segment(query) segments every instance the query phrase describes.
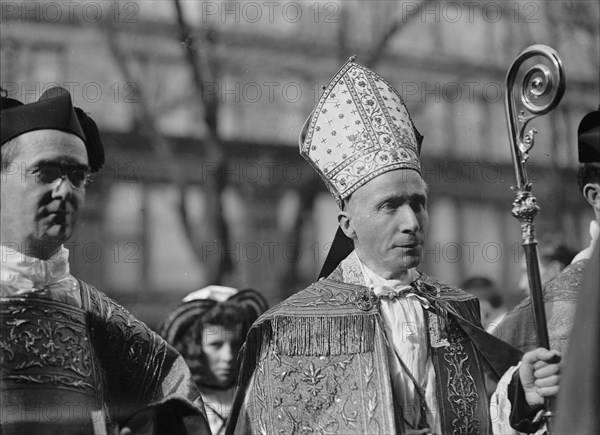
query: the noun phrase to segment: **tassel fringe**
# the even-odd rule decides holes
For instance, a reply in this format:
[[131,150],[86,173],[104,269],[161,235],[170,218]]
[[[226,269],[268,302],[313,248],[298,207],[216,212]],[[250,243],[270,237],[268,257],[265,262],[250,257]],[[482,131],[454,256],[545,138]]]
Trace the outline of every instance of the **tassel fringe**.
[[262,347],[270,342],[272,335],[269,321],[253,326],[249,331],[244,344],[240,350],[238,357],[238,360],[240,369],[238,375],[237,385],[240,387],[245,385],[249,382],[258,362],[258,360],[262,352]]
[[371,352],[374,350],[375,332],[375,315],[371,314],[364,315],[309,317],[300,317],[278,316],[253,327],[249,332],[245,343],[240,353],[240,371],[238,377],[238,386],[246,385],[249,381],[263,352],[267,350],[262,347],[267,346],[273,341],[278,354],[289,356],[330,356]]
[[291,356],[324,356],[370,352],[374,350],[375,320],[375,315],[352,315],[350,316],[302,317],[275,317],[272,321],[275,341],[275,345],[280,354]]

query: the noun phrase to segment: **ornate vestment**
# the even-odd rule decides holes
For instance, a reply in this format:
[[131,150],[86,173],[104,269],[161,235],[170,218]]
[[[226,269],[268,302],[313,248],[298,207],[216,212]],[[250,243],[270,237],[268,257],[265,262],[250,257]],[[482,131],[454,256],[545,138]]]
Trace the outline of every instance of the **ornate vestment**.
[[[394,396],[388,358],[388,343],[380,312],[380,302],[371,289],[361,285],[356,270],[345,261],[328,277],[299,292],[266,313],[255,323],[248,336],[242,355],[243,360],[239,386],[227,432],[232,433],[369,433],[405,433],[402,408]],[[430,308],[426,312],[431,355],[435,368],[442,433],[470,434],[491,433],[486,377],[497,379],[521,358],[520,352],[487,335],[480,326],[478,301],[474,298],[458,289],[421,274],[412,284],[415,293],[429,301]]]
[[[544,300],[551,349],[555,349],[566,355],[569,338],[574,321],[577,300],[582,290],[584,274],[590,261],[586,259],[574,263],[568,266],[558,275],[546,283],[543,288]],[[494,335],[525,352],[537,348],[535,325],[530,297],[527,297],[510,312],[505,317],[495,330]]]
[[28,290],[27,276],[9,271],[7,264],[3,263],[0,305],[0,347],[1,370],[0,375],[1,433],[6,434],[91,434],[106,430],[106,420],[122,425],[140,409],[154,409],[155,428],[159,434],[185,434],[189,429],[209,434],[201,400],[183,359],[161,338],[114,301],[80,280],[72,293],[72,277],[68,272],[68,263],[45,262],[27,257],[26,261],[51,283],[45,288],[36,288],[35,279]]
[[[559,350],[563,356],[567,355],[568,342],[575,319],[575,314],[577,302],[583,289],[585,271],[589,267],[591,255],[599,237],[600,229],[598,222],[592,219],[589,230],[591,240],[589,246],[577,254],[570,265],[565,268],[555,277],[547,282],[543,287],[544,303],[551,349]],[[510,312],[505,317],[493,332],[494,335],[525,352],[537,347],[536,331],[532,308],[531,298],[527,297]]]

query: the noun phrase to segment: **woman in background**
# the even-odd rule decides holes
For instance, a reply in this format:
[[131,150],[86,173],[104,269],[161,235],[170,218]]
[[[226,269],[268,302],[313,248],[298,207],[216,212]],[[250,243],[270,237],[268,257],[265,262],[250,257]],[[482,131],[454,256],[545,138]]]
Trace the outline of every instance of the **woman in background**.
[[212,433],[217,434],[224,433],[227,420],[231,411],[239,367],[237,359],[238,353],[253,322],[268,308],[264,297],[254,290],[248,289],[239,291],[233,288],[213,285],[191,293],[184,298],[178,307],[171,312],[160,329],[160,334],[183,356],[202,395]]

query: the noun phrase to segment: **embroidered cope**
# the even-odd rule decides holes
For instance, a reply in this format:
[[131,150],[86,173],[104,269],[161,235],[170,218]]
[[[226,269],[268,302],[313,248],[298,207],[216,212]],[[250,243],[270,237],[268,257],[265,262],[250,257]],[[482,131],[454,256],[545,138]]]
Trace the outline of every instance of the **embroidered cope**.
[[474,297],[413,270],[397,281],[383,279],[361,264],[356,254],[351,254],[327,277],[300,291],[265,313],[253,326],[241,351],[241,367],[238,387],[226,433],[342,433],[346,434],[381,433],[409,434],[427,428],[433,433],[492,434],[485,375],[495,381],[521,358],[521,352],[484,333],[479,321],[479,307]]
[[[550,342],[550,348],[558,350],[563,356],[563,362],[568,358],[568,345],[574,321],[578,299],[584,288],[584,276],[589,264],[593,246],[597,239],[600,229],[597,221],[591,221],[590,226],[591,245],[577,254],[570,265],[566,267],[556,276],[544,284],[543,288],[544,302]],[[525,352],[537,348],[537,343],[534,320],[531,314],[532,306],[531,297],[528,296],[506,315],[502,321],[493,332],[494,335]]]

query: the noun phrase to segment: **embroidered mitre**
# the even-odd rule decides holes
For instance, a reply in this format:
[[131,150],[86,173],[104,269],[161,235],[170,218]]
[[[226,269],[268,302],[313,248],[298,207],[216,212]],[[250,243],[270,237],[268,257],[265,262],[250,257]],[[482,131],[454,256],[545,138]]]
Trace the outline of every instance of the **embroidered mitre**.
[[354,62],[353,56],[337,73],[329,83],[303,128],[300,138],[300,153],[315,169],[323,179],[339,205],[357,189],[382,173],[397,169],[414,169],[420,173],[419,153],[422,137],[416,129],[400,94],[384,79],[369,69]]

